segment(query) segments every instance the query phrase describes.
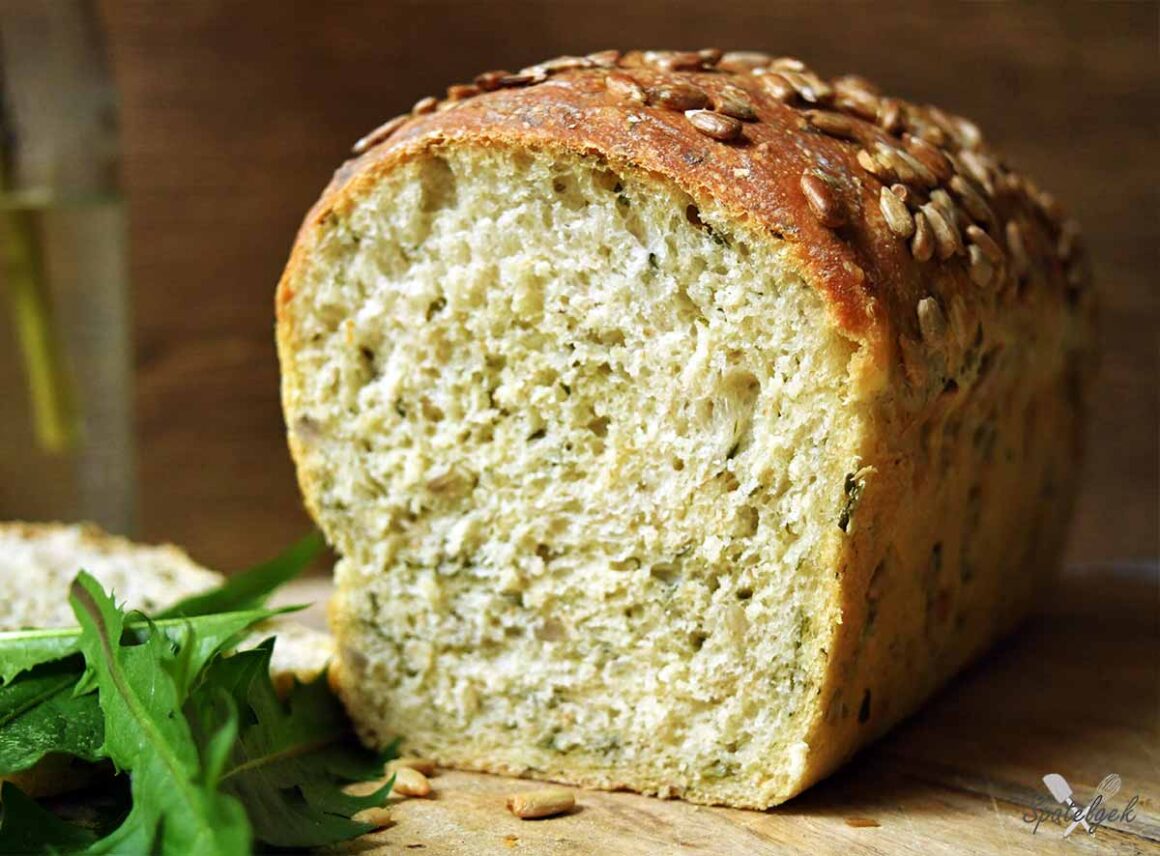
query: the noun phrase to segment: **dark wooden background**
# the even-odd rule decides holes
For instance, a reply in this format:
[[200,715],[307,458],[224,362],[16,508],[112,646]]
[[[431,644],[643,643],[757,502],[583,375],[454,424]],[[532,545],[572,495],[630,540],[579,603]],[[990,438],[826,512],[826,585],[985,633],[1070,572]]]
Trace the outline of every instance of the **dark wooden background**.
[[1157,557],[1158,547],[1158,261],[1158,3],[776,3],[771,0],[484,2],[291,2],[287,0],[109,0],[106,6],[116,71],[121,88],[136,319],[143,536],[181,542],[205,562],[232,569],[276,551],[307,527],[284,442],[272,332],[272,293],[299,219],[357,136],[426,95],[490,67],[515,68],[552,55],[626,46],[754,48],[799,55],[826,74],[857,70],[905,97],[932,101],[975,118],[1010,158],[1073,209],[1086,229],[1104,299],[1105,354],[1082,499],[1070,553],[1072,560]]

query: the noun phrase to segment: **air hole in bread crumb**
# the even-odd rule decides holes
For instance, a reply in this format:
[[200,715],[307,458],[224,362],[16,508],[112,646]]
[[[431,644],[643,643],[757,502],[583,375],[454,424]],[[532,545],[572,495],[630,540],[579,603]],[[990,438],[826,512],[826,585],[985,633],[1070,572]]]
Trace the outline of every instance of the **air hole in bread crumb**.
[[607,430],[610,423],[609,417],[603,416],[592,419],[587,424],[587,428],[599,437],[605,437],[607,434]]
[[684,460],[680,458],[675,458],[671,460],[671,465],[674,470],[679,472],[684,470],[685,466]]

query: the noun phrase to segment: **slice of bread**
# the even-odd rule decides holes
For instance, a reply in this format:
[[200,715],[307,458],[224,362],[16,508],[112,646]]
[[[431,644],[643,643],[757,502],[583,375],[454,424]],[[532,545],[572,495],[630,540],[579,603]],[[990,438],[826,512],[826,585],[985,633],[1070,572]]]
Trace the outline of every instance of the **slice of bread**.
[[396,735],[443,764],[763,808],[795,795],[905,715],[1027,612],[1058,560],[1075,486],[1085,393],[1092,373],[1093,299],[1075,227],[1050,197],[1007,166],[966,119],[883,95],[860,77],[823,80],[794,59],[704,52],[604,53],[553,60],[514,76],[491,72],[369,135],[305,220],[277,294],[278,334],[288,435],[306,503],[341,557],[333,612],[341,693],[366,739],[382,745]]
[[[0,630],[72,626],[77,622],[68,600],[69,586],[81,568],[95,577],[126,608],[153,614],[185,598],[214,588],[224,581],[223,575],[198,565],[179,547],[142,545],[107,533],[92,524],[14,523],[0,523]],[[331,635],[285,618],[276,618],[255,627],[239,645],[249,648],[272,636],[277,637],[271,659],[271,677],[280,693],[289,690],[294,680],[309,681],[321,674],[334,654]],[[85,785],[87,768],[66,758],[51,756],[32,769],[10,778],[33,796],[45,796]]]

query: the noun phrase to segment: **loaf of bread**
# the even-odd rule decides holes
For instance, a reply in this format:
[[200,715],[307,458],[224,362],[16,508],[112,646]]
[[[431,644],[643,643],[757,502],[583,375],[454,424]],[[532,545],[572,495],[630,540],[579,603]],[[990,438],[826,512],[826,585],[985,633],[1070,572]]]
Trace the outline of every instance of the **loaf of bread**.
[[1090,376],[1093,302],[1074,221],[988,147],[971,121],[885,95],[858,76],[824,80],[793,58],[706,52],[609,52],[553,60],[517,73],[489,72],[385,124],[362,141],[304,222],[277,294],[278,338],[289,439],[307,506],[341,555],[332,612],[342,694],[365,739],[380,746],[396,737],[442,764],[747,807],[768,807],[799,793],[906,714],[1025,615],[1058,562],[1075,486],[1083,400]]

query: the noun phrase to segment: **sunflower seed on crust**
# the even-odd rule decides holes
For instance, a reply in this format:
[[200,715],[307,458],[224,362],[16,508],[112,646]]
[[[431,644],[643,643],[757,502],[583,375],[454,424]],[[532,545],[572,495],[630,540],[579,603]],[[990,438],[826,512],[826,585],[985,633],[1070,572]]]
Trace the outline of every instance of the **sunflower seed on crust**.
[[806,110],[805,115],[810,125],[830,136],[853,141],[859,141],[858,127],[850,117],[844,114],[825,110]]
[[1006,222],[1005,233],[1008,251],[1011,257],[1013,267],[1016,274],[1021,277],[1026,276],[1030,271],[1030,261],[1023,233],[1019,223],[1014,220]]
[[412,108],[412,113],[416,115],[422,115],[434,112],[439,102],[434,96],[428,96],[421,99],[414,104]]
[[938,255],[941,260],[946,260],[958,253],[963,252],[961,238],[956,228],[937,204],[927,203],[921,207],[921,211],[925,216],[933,234]]
[[991,281],[994,274],[994,264],[977,244],[971,244],[968,249],[969,265],[968,269],[971,280],[980,287],[986,287]]
[[861,149],[857,154],[856,158],[858,162],[864,169],[884,182],[888,182],[893,181],[897,177],[893,171],[883,162],[865,149]]
[[672,110],[681,112],[705,108],[709,103],[709,96],[703,89],[692,84],[682,83],[674,83],[649,87],[646,91],[647,102],[651,105],[659,106]]
[[896,235],[902,238],[908,238],[915,232],[915,223],[914,218],[902,200],[890,188],[884,187],[880,190],[879,198],[881,211],[889,229]]
[[985,230],[974,224],[969,224],[965,230],[968,239],[982,251],[992,263],[997,266],[1002,264],[1005,258],[1002,248]]
[[777,100],[788,103],[796,97],[797,91],[787,79],[779,72],[763,72],[757,76],[758,83],[764,91]]
[[618,72],[609,74],[605,79],[605,84],[608,91],[615,96],[625,101],[638,104],[644,104],[647,99],[645,90],[629,76]]
[[735,140],[741,133],[742,125],[738,120],[710,110],[700,109],[685,110],[685,116],[696,129],[707,136],[723,142]]
[[492,91],[501,88],[503,79],[511,76],[510,72],[506,70],[490,70],[482,73],[476,76],[472,82],[483,91]]
[[930,344],[938,344],[946,334],[947,326],[946,316],[938,302],[934,297],[928,296],[919,300],[917,307],[917,316],[920,330],[923,340]]
[[984,223],[991,223],[994,219],[994,215],[990,207],[983,198],[974,188],[967,179],[960,175],[954,175],[949,182],[949,187],[962,204],[970,216],[976,221]]
[[727,71],[742,73],[751,72],[755,69],[768,67],[773,59],[768,53],[752,51],[731,51],[723,54],[721,60],[717,63],[717,67]]
[[459,101],[480,94],[482,90],[479,86],[472,84],[453,84],[447,88],[447,98],[452,101]]
[[920,210],[914,214],[915,230],[910,246],[913,257],[920,262],[925,262],[932,257],[935,247],[935,238],[924,213]]
[[825,227],[834,228],[843,225],[846,221],[845,213],[841,204],[829,182],[812,170],[806,170],[801,176],[800,185],[812,213]]
[[948,181],[955,172],[951,163],[938,147],[923,139],[909,134],[903,134],[903,140],[904,144],[911,155],[926,166],[935,176],[939,184]]
[[386,140],[411,118],[408,114],[404,114],[391,118],[358,140],[352,148],[352,153],[357,155],[361,154]]
[[754,121],[757,117],[753,103],[745,91],[735,86],[727,85],[712,96],[713,109],[717,112],[742,121]]
[[591,61],[594,67],[599,68],[612,68],[616,67],[622,56],[622,51],[614,49],[608,49],[587,54],[587,59]]

